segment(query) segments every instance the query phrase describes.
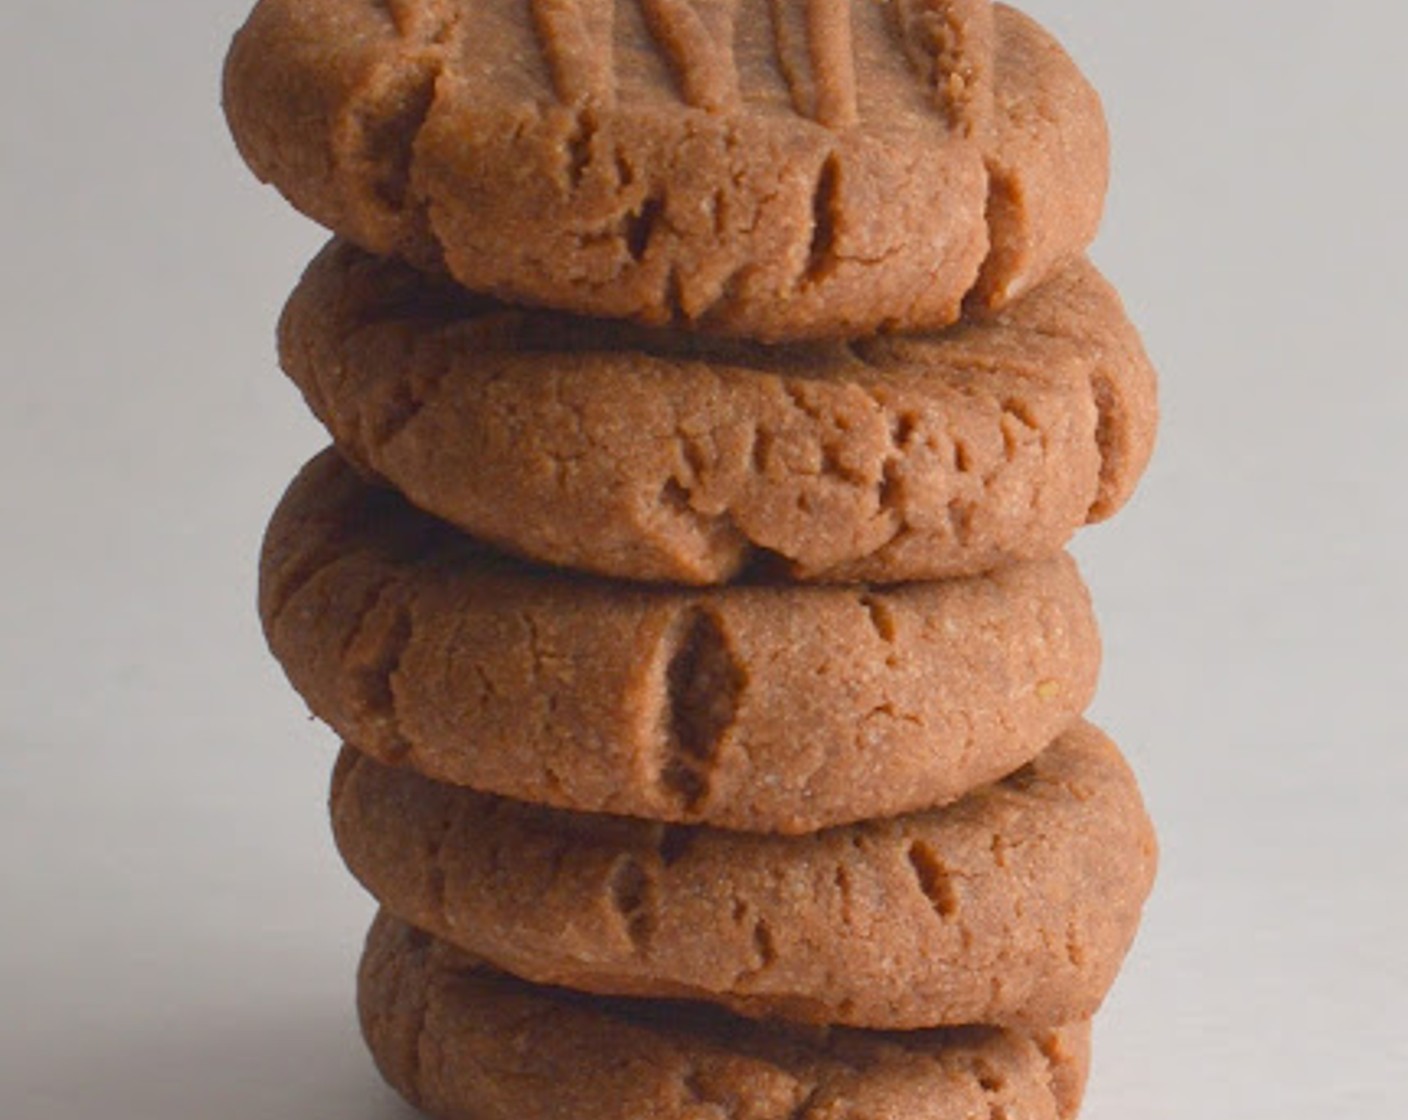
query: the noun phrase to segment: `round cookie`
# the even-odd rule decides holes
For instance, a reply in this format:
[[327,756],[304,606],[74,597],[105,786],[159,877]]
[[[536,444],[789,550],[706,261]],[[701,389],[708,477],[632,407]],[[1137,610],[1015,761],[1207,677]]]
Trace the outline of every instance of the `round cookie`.
[[1133,777],[1114,746],[1092,726],[1081,724],[1012,776],[942,809],[795,837],[766,836],[565,812],[495,798],[383,765],[347,748],[334,774],[330,805],[337,844],[351,871],[384,906],[398,916],[526,980],[604,994],[690,999],[717,1003],[745,1016],[878,1029],[915,1029],[976,1023],[1035,1027],[1087,1018],[1098,1008],[1134,936],[1156,864],[1154,837]]
[[422,508],[510,551],[552,563],[624,578],[701,584],[725,581],[760,560],[799,579],[894,581],[951,577],[1057,551],[1080,525],[1112,514],[1132,492],[1152,449],[1157,416],[1155,374],[1116,294],[1087,261],[1072,263],[1005,314],[939,335],[775,348],[509,308],[336,242],[313,262],[286,308],[280,331],[283,364],[345,454],[384,477]]
[[945,803],[1024,764],[1083,712],[1095,689],[1101,647],[1089,597],[1072,559],[1063,555],[964,580],[884,587],[744,585],[698,590],[624,584],[526,566],[490,551],[359,478],[331,451],[312,462],[293,484],[269,526],[261,566],[261,611],[271,648],[312,710],[365,752],[447,782],[561,807],[760,831],[797,832]]
[[966,294],[993,305],[1029,287],[1055,262],[1081,252],[1098,226],[1108,171],[1108,139],[1099,100],[1068,56],[1038,24],[988,0],[898,0],[883,4],[787,0],[262,0],[232,44],[225,71],[225,109],[232,133],[250,167],[313,218],[376,253],[401,255],[424,268],[446,269],[468,288],[517,302],[774,341],[944,327],[958,318]]
[[1023,1033],[981,1028],[889,1034],[752,1024],[702,1006],[668,1002],[592,998],[518,982],[382,913],[371,927],[359,975],[358,1002],[365,1038],[384,1077],[414,1106],[442,1120],[560,1120],[565,1116],[610,1120],[707,1120],[724,1115],[745,1118],[903,1117],[907,1120],[969,1120],[977,1116],[1032,1120],[1072,1120],[1078,1110],[1089,1065],[1089,1023]]

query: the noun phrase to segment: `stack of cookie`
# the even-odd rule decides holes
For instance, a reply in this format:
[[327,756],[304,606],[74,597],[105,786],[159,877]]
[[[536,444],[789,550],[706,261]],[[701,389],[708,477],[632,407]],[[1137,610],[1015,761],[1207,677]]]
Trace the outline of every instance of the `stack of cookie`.
[[359,977],[363,1029],[385,1077],[438,1117],[1050,1118],[1075,1115],[1087,1070],[1089,1021],[1120,967],[1153,877],[1155,844],[1134,780],[1113,744],[1080,718],[1094,691],[1100,645],[1085,588],[1062,546],[1081,524],[1113,514],[1133,490],[1154,440],[1154,375],[1115,294],[1082,255],[1098,224],[1108,163],[1099,101],[1055,41],[1020,13],[975,0],[262,0],[230,52],[225,108],[253,170],[339,235],[306,272],[280,324],[281,358],[336,444],[302,471],[273,518],[262,561],[261,609],[271,646],[300,694],[348,742],[333,777],[332,814],[340,852],[381,905]]

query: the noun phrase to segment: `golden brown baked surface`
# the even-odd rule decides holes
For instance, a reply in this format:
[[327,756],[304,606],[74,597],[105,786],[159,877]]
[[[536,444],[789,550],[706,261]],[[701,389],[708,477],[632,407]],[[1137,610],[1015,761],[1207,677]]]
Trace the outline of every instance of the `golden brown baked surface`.
[[930,336],[886,337],[859,343],[769,347],[509,308],[336,243],[315,261],[287,306],[280,333],[283,363],[346,455],[386,478],[419,506],[503,548],[553,563],[628,578],[712,584],[760,561],[800,579],[895,581],[969,574],[1015,559],[1051,555],[1083,524],[1114,513],[1134,489],[1151,452],[1158,411],[1154,370],[1115,293],[1089,263],[1073,262],[1001,315]]
[[1101,652],[1086,587],[1065,555],[962,580],[868,588],[777,584],[703,589],[644,587],[536,568],[499,556],[415,510],[390,491],[368,485],[329,451],[312,462],[293,484],[269,526],[261,568],[261,611],[271,648],[312,710],[367,753],[444,781],[566,808],[764,831],[796,832],[938,805],[1020,767],[1077,718],[1093,696]]
[[358,1001],[365,1037],[385,1078],[416,1106],[443,1120],[559,1120],[564,1116],[609,1120],[701,1120],[722,1115],[750,1118],[902,1117],[906,1120],[951,1120],[1003,1116],[1016,1120],[1072,1120],[1078,1109],[1089,1065],[1089,1023],[1025,1032],[975,1028],[891,1034],[754,1024],[701,1006],[672,1002],[592,998],[518,982],[382,913],[369,933],[359,977]]
[[526,980],[604,994],[712,1001],[744,1015],[877,1029],[911,1029],[977,1023],[1037,1027],[1087,1018],[1098,1008],[1134,936],[1155,869],[1155,840],[1133,777],[1113,744],[1091,725],[1081,723],[1017,773],[946,808],[795,837],[765,836],[548,810],[431,782],[413,772],[389,768],[347,748],[337,767],[330,799],[335,836],[349,868],[390,912]]
[[953,323],[970,291],[979,304],[999,305],[1084,248],[1098,225],[1108,169],[1107,135],[1098,100],[1070,59],[1035,22],[984,0],[464,0],[262,0],[232,45],[225,74],[225,106],[232,132],[249,166],[310,216],[375,252],[399,254],[426,268],[444,267],[467,287],[517,302],[771,340],[933,328]]

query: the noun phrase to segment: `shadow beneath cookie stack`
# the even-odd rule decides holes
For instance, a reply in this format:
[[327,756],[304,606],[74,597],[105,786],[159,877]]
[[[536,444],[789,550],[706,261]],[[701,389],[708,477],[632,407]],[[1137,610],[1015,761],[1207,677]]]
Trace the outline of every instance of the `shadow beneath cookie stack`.
[[1064,546],[1081,526],[1113,515],[1133,492],[1154,444],[1156,377],[1117,296],[1082,254],[1098,224],[1109,159],[1099,101],[1059,45],[1023,15],[985,0],[879,5],[736,2],[350,4],[347,0],[262,0],[229,55],[225,107],[253,169],[339,235],[306,271],[279,324],[281,362],[335,442],[300,473],[272,518],[261,559],[260,611],[272,651],[311,709],[344,739],[329,802],[339,852],[379,905],[357,985],[362,1031],[384,1077],[413,1105],[441,1118],[897,1117],[1068,1120],[1078,1111],[1090,1061],[1090,1024],[1132,944],[1155,871],[1156,843],[1134,779],[1115,745],[1086,721],[1101,652],[1089,595]]

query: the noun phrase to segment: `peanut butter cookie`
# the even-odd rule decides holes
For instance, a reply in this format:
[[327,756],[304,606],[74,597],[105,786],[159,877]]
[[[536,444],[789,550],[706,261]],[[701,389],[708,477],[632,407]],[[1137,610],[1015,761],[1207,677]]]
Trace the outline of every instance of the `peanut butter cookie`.
[[694,590],[626,584],[531,567],[493,553],[360,478],[328,452],[297,478],[269,527],[262,563],[261,609],[271,648],[312,710],[365,752],[447,782],[561,807],[762,831],[801,832],[875,815],[890,815],[949,801],[1022,765],[1079,716],[1094,693],[1101,648],[1088,596],[1073,562],[1063,555],[964,580],[880,587],[759,585]]
[[1033,285],[1055,262],[1081,252],[1098,225],[1108,171],[1108,142],[1099,100],[1061,48],[1031,20],[984,0],[452,0],[262,0],[232,46],[225,75],[225,108],[236,142],[252,169],[313,218],[376,253],[401,255],[425,268],[447,268],[464,286],[512,301],[777,341],[942,327],[958,318],[966,294],[993,305]]
[[526,980],[602,994],[701,1000],[753,1017],[776,1017],[804,1023],[904,1030],[972,1024],[1037,1027],[1089,1018],[1104,997],[1134,936],[1155,868],[1155,840],[1133,777],[1111,741],[1082,723],[1013,775],[946,808],[796,837],[763,836],[550,810],[439,784],[347,749],[338,763],[330,799],[335,836],[349,868],[391,913]]
[[1089,1024],[1026,1032],[979,1028],[900,1033],[881,1033],[754,1024],[702,1006],[671,1002],[592,998],[518,982],[382,913],[370,931],[359,977],[359,1007],[365,1036],[384,1077],[415,1106],[442,1120],[703,1120],[724,1115],[742,1118],[902,1117],[906,1120],[957,1120],[1003,1116],[1016,1120],[1072,1120],[1078,1109],[1089,1065]]
[[417,505],[503,548],[551,563],[632,579],[713,584],[761,561],[803,580],[896,581],[970,574],[1016,559],[1050,555],[1084,523],[1110,516],[1132,492],[1152,449],[1157,415],[1155,373],[1113,290],[1086,261],[1074,262],[1001,315],[926,337],[886,337],[858,343],[767,347],[510,308],[336,243],[315,260],[286,308],[280,334],[283,363],[345,454],[389,480]]

